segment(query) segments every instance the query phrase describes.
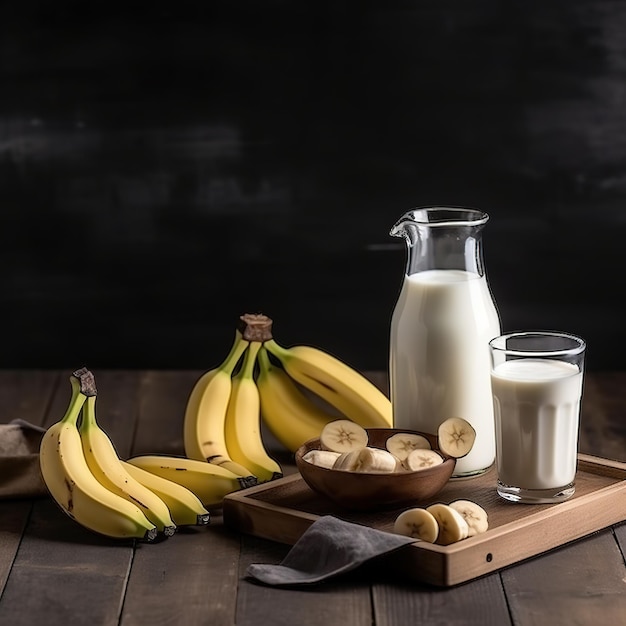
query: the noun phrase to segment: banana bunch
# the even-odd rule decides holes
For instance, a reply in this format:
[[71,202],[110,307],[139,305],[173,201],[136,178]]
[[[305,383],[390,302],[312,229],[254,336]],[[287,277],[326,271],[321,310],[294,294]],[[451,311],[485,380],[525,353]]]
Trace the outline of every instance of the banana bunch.
[[[232,347],[225,360],[218,366],[204,373],[193,386],[186,405],[183,429],[184,450],[186,458],[208,465],[217,470],[226,470],[237,475],[241,480],[244,487],[281,477],[282,470],[278,462],[268,453],[261,435],[260,401],[259,392],[254,379],[256,357],[261,345],[248,328],[237,328]],[[235,371],[241,360],[241,367]]]
[[[220,505],[225,494],[247,486],[245,479],[226,468],[198,462],[199,467],[191,467],[191,460],[164,456],[136,457],[125,462],[118,455],[110,438],[97,422],[96,415],[97,391],[93,374],[85,368],[74,371],[70,378],[72,393],[65,415],[44,433],[40,447],[40,466],[43,479],[51,495],[67,515],[90,530],[113,538],[131,538],[149,542],[174,535],[178,526],[205,525],[210,521],[209,507]],[[164,473],[163,467],[174,466],[176,472]]]
[[241,475],[249,475],[251,481],[264,482],[282,476],[282,469],[266,449],[261,433],[262,421],[280,443],[293,453],[306,441],[318,437],[325,424],[344,417],[366,428],[375,427],[387,428],[392,426],[391,401],[364,376],[337,358],[315,347],[302,345],[286,348],[277,343],[272,334],[272,319],[262,314],[241,315],[230,352],[222,364],[202,375],[192,388],[186,407],[184,423],[184,439],[185,455],[189,458],[228,468]]

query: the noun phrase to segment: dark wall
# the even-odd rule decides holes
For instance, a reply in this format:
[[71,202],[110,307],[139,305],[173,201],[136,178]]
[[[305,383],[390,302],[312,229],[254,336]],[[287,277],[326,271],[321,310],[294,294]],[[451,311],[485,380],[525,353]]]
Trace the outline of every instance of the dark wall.
[[283,343],[316,343],[362,368],[386,368],[389,322],[404,269],[404,244],[387,234],[398,217],[413,206],[447,203],[476,206],[491,213],[484,240],[488,273],[505,328],[557,328],[580,334],[589,341],[588,368],[624,368],[620,352],[626,341],[624,306],[620,302],[626,253],[626,1],[560,0],[550,2],[434,1],[372,4],[260,2],[173,3],[134,14],[83,14],[85,3],[22,2],[3,9],[0,27],[0,304],[4,322],[1,367],[211,367],[227,352],[239,314],[260,311],[274,318],[275,337]]

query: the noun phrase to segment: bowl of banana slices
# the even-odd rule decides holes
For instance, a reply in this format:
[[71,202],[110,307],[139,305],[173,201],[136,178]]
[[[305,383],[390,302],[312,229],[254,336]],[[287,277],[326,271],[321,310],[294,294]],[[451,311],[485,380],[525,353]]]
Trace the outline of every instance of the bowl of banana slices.
[[[327,423],[319,437],[306,442],[295,452],[295,462],[302,478],[313,491],[327,498],[343,509],[369,511],[393,508],[431,499],[441,491],[452,475],[458,458],[467,454],[473,445],[476,433],[470,424],[462,418],[451,418],[442,423],[437,434],[394,428],[364,428],[350,420],[340,419]],[[448,446],[445,433],[455,431],[454,447]]]

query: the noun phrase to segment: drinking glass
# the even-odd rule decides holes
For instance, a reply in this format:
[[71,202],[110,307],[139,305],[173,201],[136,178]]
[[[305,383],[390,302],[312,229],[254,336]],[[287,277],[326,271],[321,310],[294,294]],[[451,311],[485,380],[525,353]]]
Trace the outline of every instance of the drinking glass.
[[520,331],[500,335],[489,342],[491,361],[491,383],[494,411],[496,444],[497,493],[506,500],[524,503],[552,503],[565,500],[574,494],[577,463],[580,410],[583,391],[583,378],[586,343],[582,338],[567,333],[552,331]]

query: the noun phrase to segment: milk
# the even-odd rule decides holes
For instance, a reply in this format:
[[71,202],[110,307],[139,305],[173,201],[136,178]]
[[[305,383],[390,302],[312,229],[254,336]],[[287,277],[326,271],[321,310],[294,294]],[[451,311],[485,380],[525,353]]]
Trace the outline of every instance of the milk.
[[390,392],[393,408],[394,427],[437,433],[438,425],[449,417],[462,417],[472,424],[477,434],[474,446],[467,456],[456,461],[455,475],[479,473],[494,463],[495,441],[490,375],[489,340],[500,334],[500,321],[485,276],[461,270],[429,270],[406,276],[392,317],[390,343]]
[[576,473],[580,401],[582,393],[582,374],[576,365],[556,360],[524,358],[502,362],[496,366],[491,374],[496,430],[496,444],[498,449],[497,466],[498,480],[505,485],[527,489],[548,489],[564,487],[573,482]]

